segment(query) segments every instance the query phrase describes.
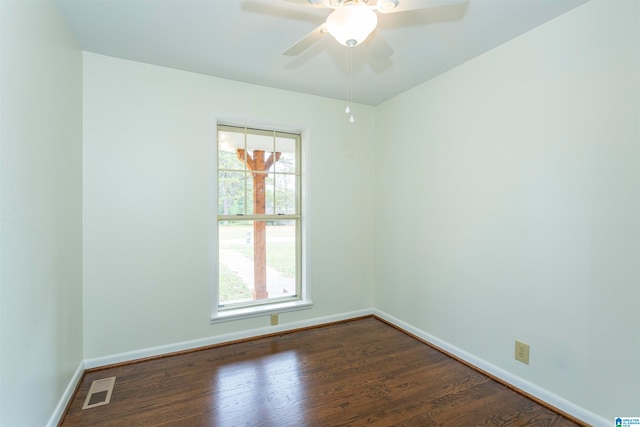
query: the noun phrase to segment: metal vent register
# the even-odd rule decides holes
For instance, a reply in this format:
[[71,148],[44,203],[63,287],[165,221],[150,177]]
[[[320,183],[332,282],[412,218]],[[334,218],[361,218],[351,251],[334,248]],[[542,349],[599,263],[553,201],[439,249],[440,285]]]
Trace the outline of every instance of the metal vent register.
[[116,378],[116,376],[93,381],[91,385],[83,406],[82,409],[88,409],[108,404],[110,401]]

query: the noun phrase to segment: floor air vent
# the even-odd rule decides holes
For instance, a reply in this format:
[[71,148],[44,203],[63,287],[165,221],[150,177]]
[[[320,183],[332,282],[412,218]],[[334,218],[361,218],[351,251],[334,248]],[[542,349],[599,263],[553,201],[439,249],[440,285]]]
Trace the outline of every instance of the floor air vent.
[[106,378],[93,381],[91,385],[83,406],[82,409],[87,409],[108,404],[110,401],[116,378],[115,376],[113,377]]

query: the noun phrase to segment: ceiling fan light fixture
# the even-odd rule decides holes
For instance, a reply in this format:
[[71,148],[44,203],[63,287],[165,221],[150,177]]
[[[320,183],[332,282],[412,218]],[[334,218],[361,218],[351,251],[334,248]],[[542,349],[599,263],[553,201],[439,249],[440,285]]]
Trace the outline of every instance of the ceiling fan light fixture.
[[326,21],[326,26],[329,33],[341,44],[352,47],[361,43],[367,38],[376,27],[377,23],[377,15],[372,9],[365,5],[360,3],[349,3],[331,12]]

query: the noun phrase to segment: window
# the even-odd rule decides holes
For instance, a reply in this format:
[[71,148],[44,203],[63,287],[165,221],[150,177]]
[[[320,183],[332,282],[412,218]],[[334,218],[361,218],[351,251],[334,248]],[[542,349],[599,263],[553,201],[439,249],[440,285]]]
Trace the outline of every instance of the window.
[[218,124],[216,157],[217,169],[217,279],[214,294],[213,320],[222,320],[304,308],[310,305],[303,281],[303,240],[301,152],[301,134]]

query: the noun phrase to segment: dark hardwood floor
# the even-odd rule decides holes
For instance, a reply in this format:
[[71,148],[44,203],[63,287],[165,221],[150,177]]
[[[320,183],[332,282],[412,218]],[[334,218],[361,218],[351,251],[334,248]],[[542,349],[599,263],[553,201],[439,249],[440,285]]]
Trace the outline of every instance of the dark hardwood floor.
[[[131,364],[108,368],[86,373],[61,424],[65,426],[356,426],[364,425],[405,426],[472,426],[489,425],[512,426],[573,426],[578,425],[421,342],[373,317],[346,322]],[[110,404],[85,410],[81,409],[92,381],[117,375]]]

